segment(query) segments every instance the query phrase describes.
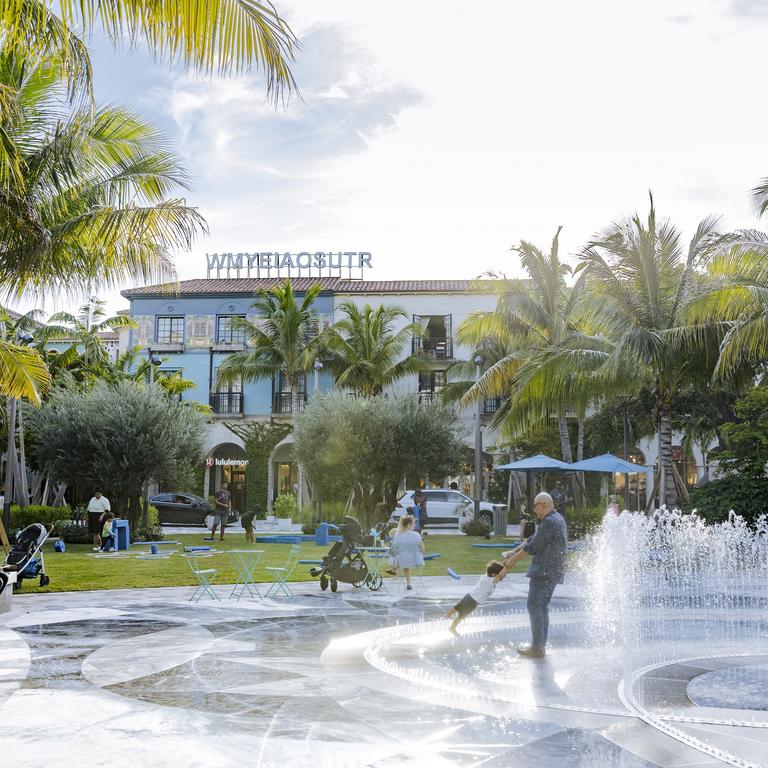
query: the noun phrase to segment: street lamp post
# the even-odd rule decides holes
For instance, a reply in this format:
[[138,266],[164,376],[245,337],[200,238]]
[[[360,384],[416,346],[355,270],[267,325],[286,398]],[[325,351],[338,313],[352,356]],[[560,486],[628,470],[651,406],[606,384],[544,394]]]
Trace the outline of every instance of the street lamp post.
[[313,393],[316,394],[319,389],[319,374],[323,367],[323,363],[316,359],[313,366],[314,370],[314,380]]
[[[478,520],[480,513],[480,504],[482,493],[482,444],[481,421],[483,398],[479,395],[476,403],[475,424],[475,456],[474,509],[475,519]],[[481,356],[477,355],[474,360],[476,366],[475,379],[475,385],[479,382],[481,374],[481,367],[483,360]]]
[[160,356],[152,352],[150,348],[148,351],[150,364],[149,379],[149,383],[151,386],[154,382],[154,369],[162,363]]

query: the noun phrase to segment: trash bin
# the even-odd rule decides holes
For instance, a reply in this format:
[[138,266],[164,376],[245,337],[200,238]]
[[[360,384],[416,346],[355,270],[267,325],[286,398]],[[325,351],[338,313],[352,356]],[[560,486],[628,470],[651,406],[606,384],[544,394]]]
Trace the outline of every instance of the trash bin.
[[130,545],[129,524],[127,520],[123,519],[114,519],[112,523],[112,528],[115,538],[115,548],[117,551],[130,549]]
[[315,544],[319,546],[327,546],[329,543],[329,530],[332,526],[328,523],[321,523],[316,527],[315,538]]
[[506,536],[507,530],[507,512],[506,508],[493,508],[493,533],[497,536]]

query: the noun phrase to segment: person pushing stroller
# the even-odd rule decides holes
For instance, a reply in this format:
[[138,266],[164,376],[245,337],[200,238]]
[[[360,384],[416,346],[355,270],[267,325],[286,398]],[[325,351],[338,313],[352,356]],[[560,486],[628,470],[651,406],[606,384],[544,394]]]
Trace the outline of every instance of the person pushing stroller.
[[487,563],[485,575],[481,576],[474,588],[468,593],[453,607],[445,614],[444,618],[454,618],[449,630],[453,634],[458,636],[457,628],[459,624],[477,608],[481,603],[485,602],[495,589],[499,581],[503,580],[507,573],[507,567],[504,563],[494,560]]

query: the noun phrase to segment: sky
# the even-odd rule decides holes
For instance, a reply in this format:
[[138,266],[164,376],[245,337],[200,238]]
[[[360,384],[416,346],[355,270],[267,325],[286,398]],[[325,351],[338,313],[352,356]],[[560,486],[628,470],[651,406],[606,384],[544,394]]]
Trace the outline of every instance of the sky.
[[[186,198],[207,220],[211,234],[176,259],[180,279],[205,277],[205,252],[304,251],[370,251],[374,259],[368,279],[473,278],[489,270],[521,274],[512,247],[522,239],[547,247],[561,224],[561,252],[573,260],[590,236],[635,210],[645,214],[651,189],[660,215],[670,217],[689,238],[700,218],[721,213],[723,230],[761,226],[752,207],[749,190],[768,173],[766,144],[768,0],[579,0],[498,1],[402,0],[374,3],[351,0],[274,0],[302,44],[293,70],[302,95],[276,110],[265,100],[265,86],[257,73],[226,79],[198,77],[153,61],[143,48],[116,50],[96,38],[91,41],[98,99],[134,108],[164,129],[194,179]],[[128,305],[118,294],[102,291],[114,310]]]

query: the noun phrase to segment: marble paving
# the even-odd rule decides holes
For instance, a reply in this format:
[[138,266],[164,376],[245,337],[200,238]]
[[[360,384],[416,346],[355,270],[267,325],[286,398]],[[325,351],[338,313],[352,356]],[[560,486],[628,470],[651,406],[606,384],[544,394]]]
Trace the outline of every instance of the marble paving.
[[[128,590],[14,596],[11,612],[0,614],[0,765],[51,768],[78,766],[247,766],[259,768],[432,767],[535,768],[706,768],[731,764],[719,754],[739,754],[743,765],[768,766],[768,731],[759,725],[765,717],[766,658],[756,654],[739,666],[709,643],[706,661],[651,670],[635,683],[647,715],[630,710],[621,694],[622,660],[590,645],[586,634],[579,587],[566,584],[556,592],[551,634],[552,655],[542,662],[523,661],[513,652],[516,644],[527,640],[526,579],[511,574],[459,639],[452,638],[439,618],[475,581],[426,577],[414,592],[403,592],[394,580],[380,593],[341,587],[339,593],[321,592],[316,582],[297,585],[295,598],[190,603],[191,588]],[[675,724],[693,738],[704,732],[709,754],[660,728],[655,719]],[[711,716],[717,705],[739,709],[742,722],[715,724]],[[741,695],[722,696],[739,686],[743,669],[751,670]],[[216,587],[223,599],[231,588]]]

